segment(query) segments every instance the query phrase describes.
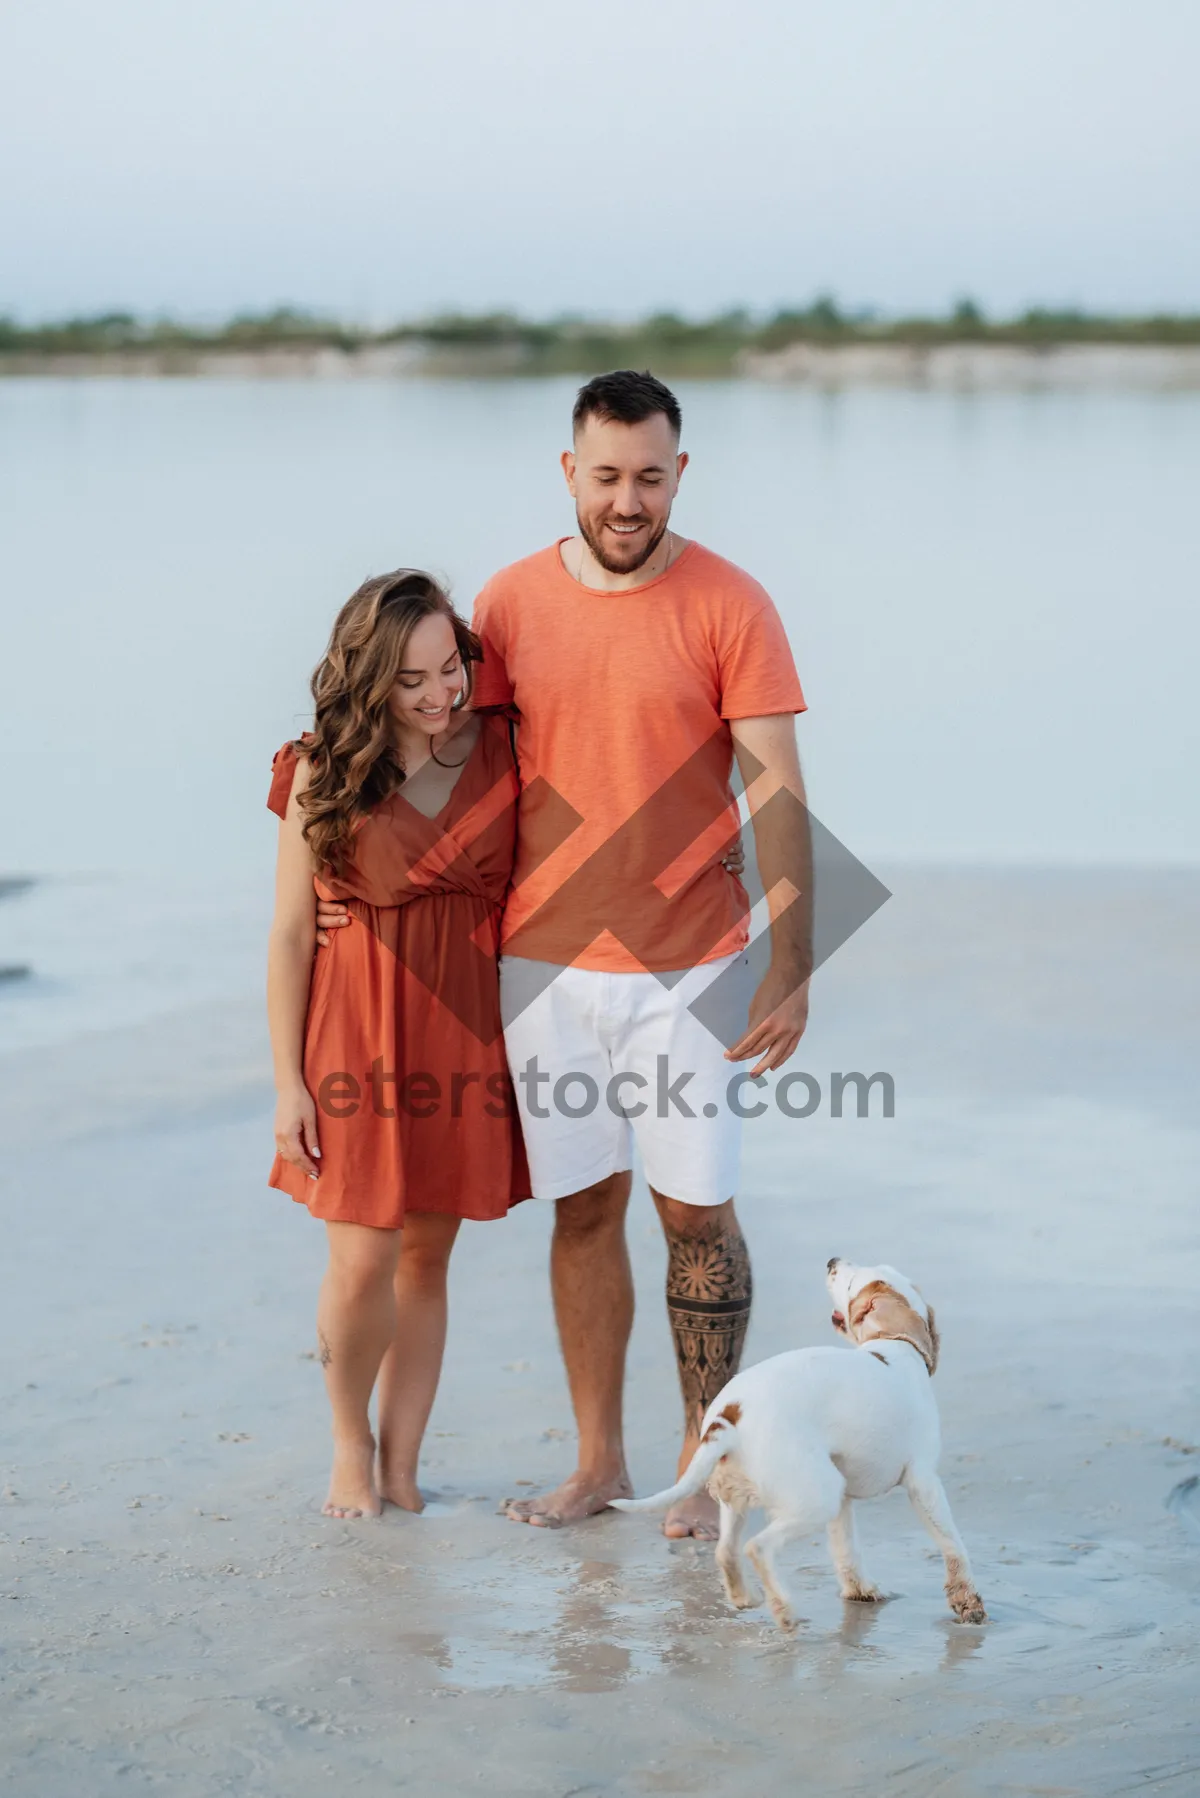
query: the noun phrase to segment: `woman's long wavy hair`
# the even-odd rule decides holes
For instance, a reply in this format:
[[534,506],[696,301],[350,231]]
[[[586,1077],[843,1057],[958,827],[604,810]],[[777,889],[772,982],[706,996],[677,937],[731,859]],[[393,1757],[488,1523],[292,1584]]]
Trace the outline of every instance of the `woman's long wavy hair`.
[[445,591],[430,575],[419,570],[403,569],[365,581],[342,607],[333,626],[328,646],[310,681],[315,708],[313,730],[294,745],[310,762],[310,781],[298,800],[306,818],[302,831],[318,863],[336,874],[344,868],[356,824],[403,782],[406,773],[393,743],[389,698],[401,671],[412,630],[422,619],[440,613],[450,621],[464,669],[463,705],[471,698],[474,665],[483,659],[479,639],[456,613]]

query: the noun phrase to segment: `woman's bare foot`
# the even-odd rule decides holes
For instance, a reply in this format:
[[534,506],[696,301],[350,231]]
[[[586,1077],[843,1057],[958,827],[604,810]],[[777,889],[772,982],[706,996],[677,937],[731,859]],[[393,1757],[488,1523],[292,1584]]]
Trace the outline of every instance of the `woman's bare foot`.
[[374,1438],[369,1436],[364,1440],[345,1441],[335,1440],[333,1464],[328,1496],[323,1507],[323,1514],[330,1517],[349,1520],[380,1516],[382,1508],[374,1477],[375,1445]]
[[407,1470],[388,1468],[381,1454],[379,1466],[378,1488],[382,1500],[412,1513],[421,1513],[425,1507],[425,1500],[418,1486],[414,1472]]
[[716,1541],[719,1535],[719,1513],[717,1503],[707,1491],[702,1491],[673,1505],[666,1513],[662,1526],[663,1534],[672,1539],[692,1538],[705,1541]]
[[511,1520],[523,1522],[539,1527],[555,1528],[584,1519],[606,1509],[612,1498],[633,1496],[632,1485],[623,1466],[617,1472],[595,1474],[579,1469],[553,1491],[535,1498],[507,1502],[506,1515]]

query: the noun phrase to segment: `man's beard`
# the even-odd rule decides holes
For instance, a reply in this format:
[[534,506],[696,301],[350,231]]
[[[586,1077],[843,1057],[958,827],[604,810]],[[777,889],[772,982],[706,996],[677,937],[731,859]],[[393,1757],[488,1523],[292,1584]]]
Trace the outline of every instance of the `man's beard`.
[[633,561],[615,560],[605,551],[600,542],[587,525],[577,508],[577,523],[580,533],[595,561],[607,572],[621,574],[633,572],[645,565],[660,545],[667,530],[669,520],[664,520],[656,535],[651,538],[640,555]]

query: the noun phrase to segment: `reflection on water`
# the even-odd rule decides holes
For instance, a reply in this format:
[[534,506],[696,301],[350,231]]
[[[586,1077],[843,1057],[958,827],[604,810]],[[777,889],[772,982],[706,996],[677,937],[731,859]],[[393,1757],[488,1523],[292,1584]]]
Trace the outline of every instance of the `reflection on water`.
[[[395,1640],[426,1665],[449,1691],[551,1688],[580,1694],[610,1691],[662,1672],[684,1679],[740,1677],[822,1681],[846,1675],[891,1677],[905,1672],[958,1669],[995,1652],[997,1631],[1003,1656],[1044,1650],[1057,1625],[1050,1618],[1002,1601],[995,1626],[980,1629],[959,1625],[942,1610],[939,1582],[877,1606],[842,1602],[831,1570],[818,1566],[797,1570],[790,1583],[805,1619],[794,1639],[781,1636],[765,1610],[733,1613],[724,1601],[710,1552],[685,1544],[682,1551],[619,1541],[611,1558],[540,1542],[502,1575],[480,1577],[452,1562],[423,1570],[423,1612],[442,1611],[447,1620],[443,1629],[402,1630]],[[593,1525],[590,1534],[612,1533],[613,1525]]]
[[1200,1534],[1200,1476],[1193,1475],[1176,1484],[1167,1496],[1166,1505],[1191,1531]]
[[984,1655],[989,1632],[993,1630],[998,1620],[990,1613],[988,1625],[981,1628],[961,1625],[950,1619],[945,1620],[939,1625],[944,1631],[944,1648],[940,1662],[940,1669],[946,1673]]
[[[3,952],[4,946],[3,938],[0,936],[0,984],[27,980],[33,972],[29,963],[5,959]],[[31,879],[23,877],[0,878],[0,902],[28,890],[35,884]]]
[[877,1628],[882,1608],[881,1604],[844,1601],[843,1620],[839,1634],[842,1645],[857,1651],[868,1645],[868,1639]]
[[619,1689],[661,1674],[707,1689],[711,1682],[833,1690],[848,1679],[892,1686],[915,1675],[1005,1682],[1043,1664],[1048,1678],[1072,1677],[1100,1662],[1113,1677],[1153,1660],[1182,1614],[1178,1595],[1167,1604],[1140,1579],[1119,1547],[1080,1550],[1068,1572],[1059,1543],[1025,1551],[1012,1572],[981,1542],[976,1557],[986,1572],[987,1626],[958,1624],[946,1611],[939,1565],[906,1549],[879,1558],[888,1602],[866,1606],[841,1600],[832,1570],[817,1560],[789,1570],[789,1583],[803,1620],[794,1638],[781,1636],[764,1609],[737,1613],[725,1605],[709,1549],[666,1550],[653,1538],[604,1522],[589,1527],[591,1542],[523,1544],[515,1557],[500,1543],[485,1575],[471,1555],[420,1568],[421,1616],[444,1615],[443,1628],[401,1630],[393,1640],[413,1655],[445,1691],[553,1690],[592,1694]]
[[646,1672],[652,1663],[643,1650],[640,1655],[630,1638],[634,1607],[622,1603],[621,1569],[615,1564],[601,1561],[583,1561],[565,1588],[559,1588],[562,1604],[550,1635],[549,1668],[555,1683],[570,1691],[589,1692],[608,1690],[623,1683],[637,1671]]

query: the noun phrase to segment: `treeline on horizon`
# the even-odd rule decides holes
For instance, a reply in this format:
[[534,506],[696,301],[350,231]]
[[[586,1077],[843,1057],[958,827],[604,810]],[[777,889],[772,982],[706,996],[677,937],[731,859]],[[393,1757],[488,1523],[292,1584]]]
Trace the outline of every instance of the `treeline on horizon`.
[[970,299],[962,300],[943,317],[882,317],[869,311],[843,311],[831,296],[820,296],[807,306],[782,309],[763,319],[739,309],[696,321],[665,311],[634,323],[620,324],[567,315],[539,322],[508,313],[446,314],[372,330],[293,308],[237,316],[214,328],[117,312],[32,325],[0,316],[0,357],[94,356],[331,348],[351,353],[376,346],[410,343],[449,356],[507,355],[525,371],[555,373],[637,363],[679,372],[730,369],[743,351],[774,352],[799,342],[829,346],[873,343],[928,347],[956,343],[990,343],[1042,347],[1069,344],[1200,345],[1200,314],[1103,315],[1070,309],[1033,308],[1009,319],[992,319]]

